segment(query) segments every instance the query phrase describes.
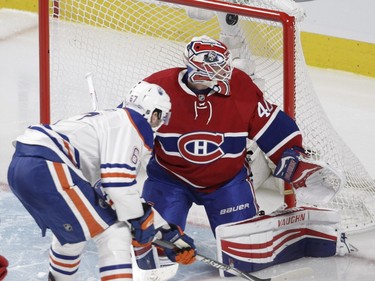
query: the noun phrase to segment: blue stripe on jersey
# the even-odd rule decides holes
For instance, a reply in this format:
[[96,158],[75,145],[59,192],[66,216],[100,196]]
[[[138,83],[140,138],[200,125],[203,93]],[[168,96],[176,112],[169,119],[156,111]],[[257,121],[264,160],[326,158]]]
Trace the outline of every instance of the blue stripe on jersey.
[[[53,142],[59,149],[62,152],[66,155],[68,159],[70,159],[75,166],[79,168],[80,168],[80,158],[79,151],[72,145],[69,142],[69,138],[66,136],[53,130],[49,125],[39,125],[37,126],[30,126],[29,128],[40,132],[44,134],[50,138]],[[61,145],[57,139],[49,134],[46,130],[50,130],[57,134],[63,139],[69,143],[69,144],[72,148],[74,152],[74,155],[75,159],[71,159],[70,155],[66,152],[68,150],[67,149]]]
[[134,124],[137,128],[141,135],[142,135],[146,145],[152,149],[153,148],[154,138],[152,129],[150,125],[144,117],[139,113],[129,108],[125,108],[126,112],[127,110],[132,119]]
[[63,160],[51,149],[50,148],[37,145],[33,145],[25,144],[22,143],[17,141],[16,144],[16,148],[15,155],[18,156],[35,156],[55,162],[63,162]]
[[130,268],[133,266],[130,264],[118,264],[120,265],[116,265],[106,266],[102,267],[99,269],[100,273],[111,270],[113,270],[126,268]]
[[137,184],[137,182],[138,181],[134,180],[130,182],[103,182],[103,180],[101,184],[103,188],[115,187],[119,187],[130,186]]
[[[56,131],[53,132],[57,133],[59,135],[65,140],[69,142],[69,138],[67,136]],[[42,124],[44,125],[40,125],[48,129],[54,131],[53,130],[50,125],[46,124]]]
[[133,167],[127,164],[111,163],[107,163],[105,164],[101,164],[100,167],[101,169],[106,168],[125,168],[132,171],[136,170],[136,167]]
[[257,145],[261,148],[263,152],[268,153],[286,139],[287,137],[296,132],[299,132],[299,129],[294,121],[284,112],[280,110],[275,118],[269,126],[264,132],[257,140]]

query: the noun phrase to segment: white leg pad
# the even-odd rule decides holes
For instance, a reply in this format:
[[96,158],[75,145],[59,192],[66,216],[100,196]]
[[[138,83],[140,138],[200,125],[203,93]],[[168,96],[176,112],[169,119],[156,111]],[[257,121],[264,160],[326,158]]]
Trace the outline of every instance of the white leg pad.
[[[341,234],[338,229],[339,225],[339,215],[337,211],[329,209],[323,209],[304,207],[292,208],[294,209],[280,210],[267,215],[259,216],[245,221],[218,226],[216,231],[218,254],[219,261],[230,264],[239,269],[248,272],[256,271],[277,264],[297,259],[305,256],[318,257],[325,257],[335,255],[337,251],[338,241]],[[221,272],[221,276],[229,276],[225,273]]]

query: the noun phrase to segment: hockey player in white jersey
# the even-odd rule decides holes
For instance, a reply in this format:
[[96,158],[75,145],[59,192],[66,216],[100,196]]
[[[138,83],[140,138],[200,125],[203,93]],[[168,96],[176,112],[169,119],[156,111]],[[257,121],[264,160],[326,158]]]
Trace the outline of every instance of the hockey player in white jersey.
[[76,280],[75,274],[78,269],[86,241],[92,238],[97,245],[100,276],[101,280],[132,280],[131,244],[144,247],[151,244],[157,232],[161,239],[168,240],[172,237],[179,238],[172,241],[181,249],[178,253],[172,251],[167,253],[170,260],[185,264],[193,263],[195,259],[195,247],[192,239],[186,235],[176,226],[170,225],[149,205],[141,198],[135,185],[139,168],[144,159],[148,160],[153,147],[154,132],[163,124],[167,124],[170,113],[171,105],[168,94],[159,86],[145,82],[140,82],[127,94],[125,107],[110,110],[91,112],[66,119],[51,125],[32,125],[15,142],[16,149],[8,171],[8,181],[11,189],[33,217],[45,236],[47,228],[53,232],[53,238],[49,258],[50,269],[49,280],[63,281]]

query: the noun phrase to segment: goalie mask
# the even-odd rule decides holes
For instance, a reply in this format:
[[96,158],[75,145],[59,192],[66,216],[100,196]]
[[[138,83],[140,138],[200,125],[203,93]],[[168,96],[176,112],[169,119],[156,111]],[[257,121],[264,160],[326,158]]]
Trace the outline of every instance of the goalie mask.
[[164,124],[167,125],[169,121],[170,115],[171,104],[170,99],[167,93],[160,86],[143,81],[141,81],[132,88],[125,98],[125,107],[127,107],[135,110],[144,116],[155,132]]
[[185,47],[184,58],[187,69],[189,82],[194,83],[198,83],[206,86],[221,94],[228,95],[229,93],[229,81],[231,77],[233,68],[232,65],[232,60],[231,53],[227,47],[222,43],[206,36],[199,37],[194,37],[190,43]]

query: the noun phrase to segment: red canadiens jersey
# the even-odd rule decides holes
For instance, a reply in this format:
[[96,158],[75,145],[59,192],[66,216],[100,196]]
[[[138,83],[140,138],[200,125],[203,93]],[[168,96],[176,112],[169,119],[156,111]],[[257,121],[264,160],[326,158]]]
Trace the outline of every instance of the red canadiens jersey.
[[207,94],[197,94],[191,91],[182,80],[187,69],[181,68],[172,68],[154,74],[146,78],[145,81],[157,84],[164,88],[171,98],[172,112],[169,124],[160,128],[156,135],[154,151],[156,161],[175,176],[196,188],[204,188],[219,187],[233,178],[243,167],[245,159],[247,138],[254,140],[262,150],[273,162],[277,163],[285,148],[302,145],[302,138],[296,123],[275,105],[270,103],[265,100],[262,93],[247,74],[235,68],[229,84],[230,90],[229,95],[220,94],[213,91]]

